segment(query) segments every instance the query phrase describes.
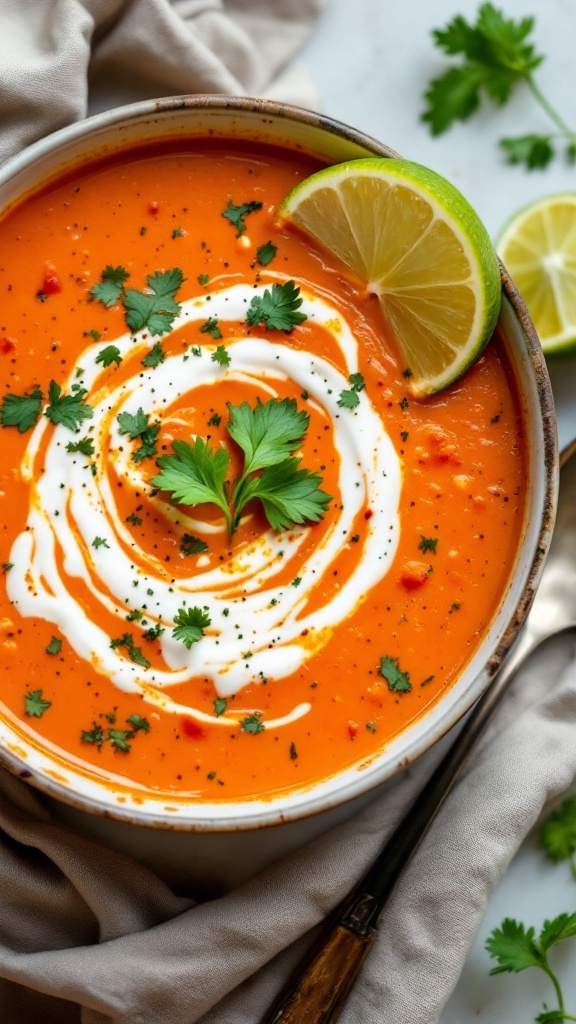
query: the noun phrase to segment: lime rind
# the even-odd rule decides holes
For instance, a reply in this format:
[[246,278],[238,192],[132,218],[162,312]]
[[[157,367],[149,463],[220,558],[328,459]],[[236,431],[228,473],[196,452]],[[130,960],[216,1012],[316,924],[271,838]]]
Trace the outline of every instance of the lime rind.
[[[410,390],[417,397],[434,394],[458,379],[475,360],[493,333],[500,307],[501,282],[497,259],[488,232],[467,200],[451,183],[432,170],[411,161],[381,158],[364,158],[323,169],[298,185],[283,201],[277,215],[281,223],[288,220],[331,251],[364,280],[368,291],[377,294],[386,320],[392,330],[407,366],[411,367]],[[463,314],[459,316],[454,301],[456,294]],[[467,273],[459,275],[458,266],[465,266]],[[390,263],[390,248],[395,252]]]

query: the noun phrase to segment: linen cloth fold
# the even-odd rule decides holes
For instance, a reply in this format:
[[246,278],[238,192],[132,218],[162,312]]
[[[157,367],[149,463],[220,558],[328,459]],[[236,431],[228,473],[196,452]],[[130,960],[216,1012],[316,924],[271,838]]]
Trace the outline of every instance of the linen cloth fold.
[[[313,938],[313,929],[363,873],[439,758],[434,749],[363,812],[229,894],[201,904],[174,892],[143,865],[55,822],[41,796],[24,783],[0,771],[0,1019],[3,1024],[246,1024],[257,1022],[291,968]],[[576,661],[570,640],[563,640],[534,657],[506,699],[479,753],[441,812],[392,899],[380,935],[342,1015],[342,1024],[434,1024],[456,980],[491,890],[544,806],[567,789],[576,773]],[[128,100],[184,92],[211,92],[276,96],[313,104],[307,81],[294,75],[290,61],[313,24],[323,0],[80,0],[2,0],[0,19],[0,161],[50,131],[86,115],[88,106],[105,107],[110,98]]]
[[[440,752],[433,749],[363,812],[225,896],[198,904],[175,894],[144,866],[52,821],[38,793],[5,773],[0,776],[0,883],[3,900],[0,921],[0,1018],[4,1024],[113,1024],[255,1024],[315,934],[313,929],[360,877],[438,760]],[[547,643],[518,676],[469,767],[446,802],[391,899],[379,935],[341,1017],[342,1024],[434,1024],[458,977],[493,887],[544,808],[566,790],[576,774],[576,654],[573,637]]]

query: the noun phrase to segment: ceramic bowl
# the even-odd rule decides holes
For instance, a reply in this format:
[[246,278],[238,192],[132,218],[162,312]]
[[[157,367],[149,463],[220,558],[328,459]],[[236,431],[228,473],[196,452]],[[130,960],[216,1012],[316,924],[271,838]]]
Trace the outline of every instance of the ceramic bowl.
[[[499,325],[517,383],[527,430],[528,474],[525,516],[513,577],[487,634],[448,693],[389,743],[368,766],[349,768],[311,788],[284,796],[226,804],[190,803],[151,797],[119,800],[111,788],[77,773],[72,766],[24,743],[7,721],[0,718],[0,759],[11,771],[24,776],[51,799],[60,816],[153,864],[168,878],[193,876],[204,885],[236,884],[262,866],[348,815],[382,788],[383,784],[437,742],[476,701],[510,649],[528,611],[549,542],[554,515],[557,483],[556,431],[550,386],[539,343],[521,298],[502,267],[503,303]],[[374,154],[386,157],[398,155],[382,144],[349,127],[309,111],[266,101],[215,96],[183,96],[135,104],[106,112],[61,130],[32,146],[0,169],[0,207],[5,208],[31,189],[81,161],[155,139],[209,135],[268,141],[288,147],[299,147],[333,163]],[[266,826],[266,835],[254,834]]]

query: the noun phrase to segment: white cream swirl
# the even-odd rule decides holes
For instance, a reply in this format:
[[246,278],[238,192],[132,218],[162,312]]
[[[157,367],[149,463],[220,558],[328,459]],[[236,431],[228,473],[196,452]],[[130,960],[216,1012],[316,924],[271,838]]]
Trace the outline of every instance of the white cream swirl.
[[[357,343],[341,314],[323,299],[302,291],[302,311],[329,331],[339,346],[345,373],[317,355],[253,334],[226,342],[230,364],[224,368],[210,359],[211,348],[203,347],[199,356],[184,348],[153,369],[143,370],[139,360],[152,343],[146,334],[123,336],[114,341],[123,358],[137,356],[133,377],[117,385],[95,360],[103,344],[90,345],[80,356],[66,387],[80,380],[95,414],[89,422],[95,450],[93,474],[88,459],[65,450],[73,435],[62,424],[55,427],[43,416],[34,429],[21,470],[32,491],[27,527],[15,541],[9,558],[14,567],[8,577],[9,596],[23,615],[40,617],[56,625],[78,655],[122,689],[142,692],[147,700],[165,708],[225,726],[238,724],[229,714],[216,718],[170,700],[164,689],[193,677],[210,678],[218,695],[228,697],[254,681],[284,677],[297,671],[385,576],[397,546],[401,472],[397,455],[366,390],[358,393],[359,403],[353,410],[339,408],[338,395],[349,387],[348,376],[357,371]],[[190,577],[167,580],[164,565],[146,552],[131,556],[132,537],[118,511],[103,460],[112,459],[117,476],[139,491],[148,489],[119,428],[118,413],[145,409],[151,420],[168,416],[170,407],[199,387],[246,380],[273,397],[280,380],[296,381],[333,430],[333,444],[340,457],[340,508],[302,565],[300,553],[299,585],[277,586],[276,577],[301,550],[311,526],[301,526],[277,535],[272,529],[237,551],[232,562],[205,566],[200,557]],[[110,634],[92,618],[69,584],[79,579],[94,603],[119,621],[118,633],[126,632],[126,613],[146,607],[145,621],[128,624],[135,637],[155,623],[164,628],[160,641],[164,665],[147,669],[129,659],[121,648],[112,648]],[[250,300],[265,289],[236,285],[184,303],[174,329],[211,316],[230,321],[242,320]],[[371,511],[354,569],[318,608],[309,598],[324,581],[359,513],[368,505]],[[183,606],[206,607],[212,623],[201,640],[188,649],[171,635],[176,615]],[[177,517],[195,532],[225,529],[222,523],[197,523],[191,509],[189,518]],[[307,712],[309,704],[301,704],[289,714],[266,724],[277,727]],[[159,497],[152,498],[162,516],[174,517],[176,511]],[[44,472],[38,464],[40,451],[45,451]],[[95,536],[106,542],[94,551]]]

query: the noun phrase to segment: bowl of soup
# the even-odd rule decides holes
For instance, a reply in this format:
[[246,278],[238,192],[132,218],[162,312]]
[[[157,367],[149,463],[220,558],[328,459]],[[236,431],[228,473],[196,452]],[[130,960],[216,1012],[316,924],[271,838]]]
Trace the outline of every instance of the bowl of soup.
[[[221,849],[225,836],[346,813],[435,743],[471,707],[501,663],[526,615],[550,538],[557,480],[555,428],[550,386],[538,342],[520,297],[502,268],[502,310],[494,336],[475,365],[453,386],[425,401],[411,398],[398,348],[377,304],[339,261],[274,216],[293,186],[321,167],[366,155],[395,156],[386,146],[328,118],[266,101],[192,96],[142,103],[101,114],[38,142],[0,171],[1,324],[1,623],[0,757],[4,765],[44,792],[66,817],[79,813],[96,831],[106,818],[119,834],[204,833]],[[268,518],[265,499],[252,499],[270,467],[258,454],[271,438],[281,447],[284,472],[313,489],[317,516]],[[258,316],[281,294],[297,302],[293,324]],[[232,525],[226,502],[247,469],[247,501]]]

